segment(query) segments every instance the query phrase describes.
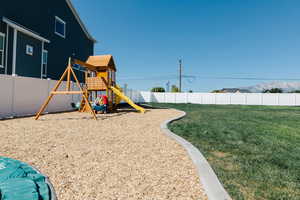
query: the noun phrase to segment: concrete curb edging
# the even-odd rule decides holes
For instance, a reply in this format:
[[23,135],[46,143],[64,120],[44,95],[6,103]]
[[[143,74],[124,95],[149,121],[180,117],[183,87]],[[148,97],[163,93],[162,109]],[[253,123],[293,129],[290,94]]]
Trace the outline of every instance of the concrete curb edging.
[[186,116],[186,112],[175,109],[176,110],[182,113],[181,114],[181,115],[177,117],[170,119],[166,121],[161,124],[161,129],[165,134],[173,139],[178,143],[183,146],[188,153],[190,157],[195,165],[197,169],[198,175],[207,195],[209,200],[231,200],[231,198],[220,182],[215,173],[211,167],[208,162],[199,150],[189,142],[172,132],[168,129],[168,124],[177,120],[181,119]]

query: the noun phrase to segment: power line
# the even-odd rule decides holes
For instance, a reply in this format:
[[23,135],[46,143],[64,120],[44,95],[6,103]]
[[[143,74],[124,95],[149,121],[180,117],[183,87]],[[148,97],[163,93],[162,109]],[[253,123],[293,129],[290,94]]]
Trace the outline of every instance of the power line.
[[[187,75],[181,74],[181,79],[194,79],[192,80],[199,79],[208,79],[215,80],[213,79],[226,80],[249,80],[274,81],[278,80],[285,81],[300,81],[300,78],[295,78],[275,77],[268,78],[258,77],[242,77],[222,76],[213,76]],[[173,80],[178,79],[178,75],[160,75],[156,76],[138,77],[121,77],[118,79],[123,80]]]
[[182,59],[179,59],[179,92],[183,91],[182,90]]
[[135,77],[120,77],[117,79],[122,80],[162,80],[177,79],[177,76],[175,75],[160,75],[156,76],[151,76],[141,77],[143,76]]
[[166,84],[166,92],[170,92],[170,82],[169,80]]
[[202,76],[195,76],[199,79],[212,79],[229,80],[263,80],[261,81],[266,80],[273,81],[277,80],[294,81],[299,81],[300,79],[300,78],[296,79],[297,78],[269,78],[253,77],[218,77]]

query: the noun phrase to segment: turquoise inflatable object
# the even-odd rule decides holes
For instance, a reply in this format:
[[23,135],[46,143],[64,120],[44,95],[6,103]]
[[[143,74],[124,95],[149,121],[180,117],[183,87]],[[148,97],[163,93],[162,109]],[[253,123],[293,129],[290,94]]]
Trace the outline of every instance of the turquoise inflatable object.
[[0,200],[54,200],[56,199],[54,191],[52,186],[49,182],[47,178],[32,167],[27,164],[10,158],[0,157]]

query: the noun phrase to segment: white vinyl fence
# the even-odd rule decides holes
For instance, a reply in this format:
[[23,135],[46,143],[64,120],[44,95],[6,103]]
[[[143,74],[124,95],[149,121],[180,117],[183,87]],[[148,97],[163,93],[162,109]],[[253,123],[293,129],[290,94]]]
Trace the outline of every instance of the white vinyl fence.
[[[22,77],[16,77],[4,75],[0,75],[0,118],[8,118],[16,116],[22,116],[33,115],[37,112],[48,96],[50,91],[55,85],[57,81],[51,80],[43,80],[34,78]],[[47,108],[46,107],[46,112],[54,112],[67,111],[72,110],[71,103],[79,101],[79,95],[54,95]],[[75,84],[71,84],[75,91]],[[60,86],[65,87],[65,82]]]
[[[159,103],[182,103],[205,104],[220,104],[227,105],[225,104],[246,105],[261,105],[300,106],[300,94],[273,94],[251,93],[246,94],[242,93],[229,93],[225,94],[215,93],[156,93],[132,90],[130,89],[126,89],[125,94],[135,102],[140,103],[156,102]],[[8,118],[16,116],[22,116],[33,115],[37,112],[48,96],[52,88],[53,88],[57,81],[51,80],[43,80],[34,78],[22,77],[16,77],[4,75],[0,75],[0,118]],[[80,101],[80,95],[54,95],[54,96],[50,103],[46,109],[46,112],[56,112],[72,110],[71,103]],[[74,83],[72,83],[73,90],[79,90]],[[65,88],[65,82],[63,82],[61,90]]]
[[[136,90],[130,89],[128,89],[124,90],[123,88],[123,93],[133,101],[133,102],[138,103],[144,103],[146,102],[141,94],[142,92]],[[123,102],[125,101],[120,101]]]
[[161,103],[181,103],[204,104],[232,105],[264,105],[287,106],[300,106],[300,94],[292,93],[273,94],[269,93],[222,93],[224,94],[218,93],[164,93],[142,92],[137,92],[133,97],[134,102],[142,102],[146,103],[150,102]]

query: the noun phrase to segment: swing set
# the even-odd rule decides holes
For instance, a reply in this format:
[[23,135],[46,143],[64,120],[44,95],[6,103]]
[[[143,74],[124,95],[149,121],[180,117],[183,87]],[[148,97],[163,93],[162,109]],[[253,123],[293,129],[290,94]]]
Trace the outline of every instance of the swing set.
[[[55,86],[50,93],[48,97],[36,115],[35,120],[38,120],[40,116],[44,111],[54,95],[72,95],[77,94],[82,95],[82,99],[80,103],[80,112],[90,112],[95,120],[97,119],[96,115],[93,109],[89,100],[93,93],[97,95],[97,92],[105,92],[108,97],[108,105],[110,112],[116,109],[118,103],[122,100],[126,102],[141,113],[145,113],[145,109],[137,105],[129,98],[123,93],[119,86],[116,85],[116,68],[113,59],[112,55],[102,55],[100,56],[90,56],[86,63],[76,59],[69,58],[67,67],[61,77],[58,81]],[[74,66],[79,66],[84,68],[85,78],[85,82],[84,87],[82,87],[74,71]],[[79,90],[71,90],[71,84],[72,76]],[[65,90],[58,90],[66,77],[66,86]]]

